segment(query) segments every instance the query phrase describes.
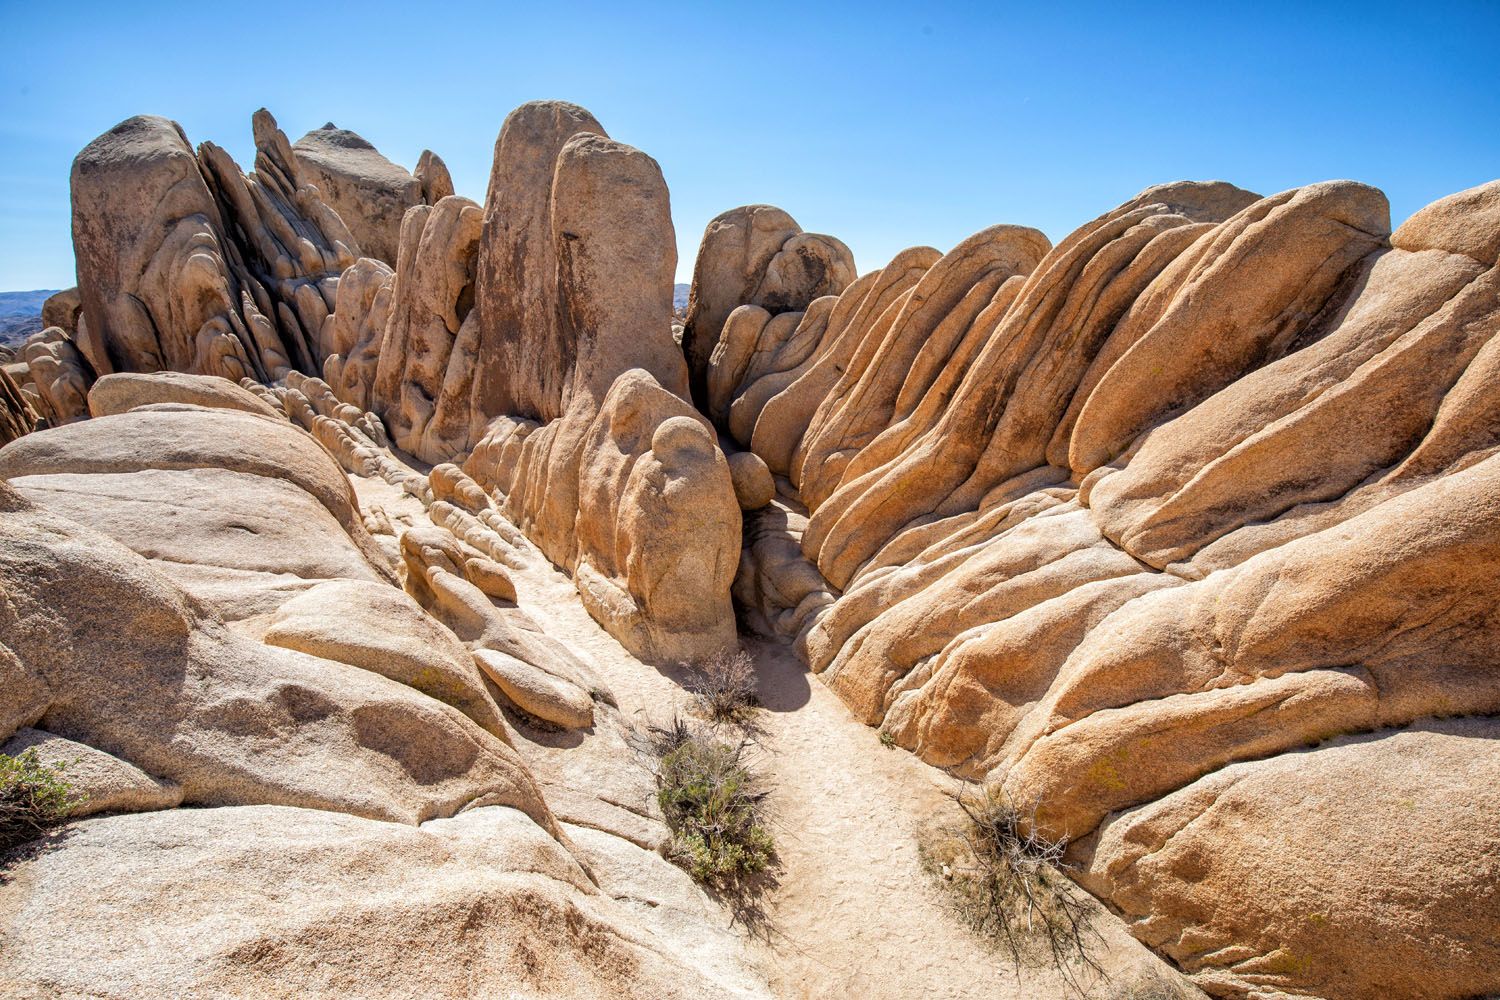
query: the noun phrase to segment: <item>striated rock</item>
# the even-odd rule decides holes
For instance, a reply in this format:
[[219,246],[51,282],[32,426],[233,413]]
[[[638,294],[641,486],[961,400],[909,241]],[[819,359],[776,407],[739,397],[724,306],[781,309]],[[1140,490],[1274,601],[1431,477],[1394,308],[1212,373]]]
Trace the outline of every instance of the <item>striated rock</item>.
[[469,653],[452,633],[428,616],[409,596],[387,584],[356,580],[332,580],[306,590],[277,608],[265,630],[263,640],[268,644],[351,665],[395,680],[453,707],[502,740],[510,739],[494,701],[487,694]]
[[90,367],[66,333],[60,328],[53,327],[44,330],[30,338],[24,346],[22,357],[28,367],[32,386],[36,392],[39,414],[52,426],[59,426],[88,417],[87,396],[92,375]]
[[[1359,860],[1363,846],[1385,835],[1383,808],[1350,798],[1317,807],[1277,789],[1337,787],[1312,775],[1333,750],[1288,756],[1344,734],[1374,732],[1358,752],[1445,770],[1453,747],[1436,738],[1394,742],[1401,726],[1427,727],[1433,717],[1493,715],[1500,693],[1486,667],[1498,653],[1500,597],[1483,571],[1496,557],[1500,422],[1485,386],[1500,369],[1500,273],[1494,266],[1491,184],[1435,203],[1390,236],[1384,196],[1357,183],[1331,181],[1262,199],[1218,181],[1154,187],[1050,247],[998,226],[941,255],[918,248],[784,323],[748,303],[731,313],[708,366],[708,410],[784,480],[781,499],[748,521],[734,592],[754,628],[790,640],[858,716],[932,763],[991,784],[1049,837],[1076,840],[1090,889],[1125,912],[1141,940],[1163,949],[1214,995],[1384,996],[1467,996],[1491,990],[1483,946],[1498,917],[1463,878],[1424,877],[1425,849],[1389,849],[1390,866]],[[1424,916],[1469,901],[1443,957],[1456,971],[1449,981],[1403,979],[1424,962],[1399,915],[1362,915],[1371,888]],[[1466,805],[1452,807],[1464,857],[1488,857],[1495,830],[1468,825]],[[1339,824],[1332,854],[1321,857],[1322,815]],[[1488,740],[1468,740],[1473,768],[1490,767]]]
[[[305,809],[248,806],[90,819],[73,827],[63,844],[21,864],[0,886],[0,930],[8,943],[0,958],[0,980],[38,993],[127,993],[131,996],[337,994],[380,998],[496,995],[647,998],[748,997],[769,995],[701,968],[686,945],[647,930],[630,906],[602,893],[579,862],[528,817],[513,808],[479,808],[415,827]],[[431,960],[414,964],[413,948]]]
[[[315,185],[324,203],[337,212],[365,254],[390,264],[395,264],[402,218],[409,207],[424,203],[424,182],[385,157],[370,143],[354,132],[329,123],[302,136],[291,147],[298,185]],[[432,167],[430,151],[427,174],[435,179],[447,176],[440,160]],[[446,194],[452,194],[450,180]]]
[[0,369],[0,447],[32,431],[41,418],[32,407],[28,398],[12,378],[7,366]]
[[208,142],[194,155],[179,125],[162,118],[134,117],[94,140],[75,160],[72,180],[74,237],[82,310],[76,337],[94,372],[171,370],[262,380],[281,377],[293,366],[313,371],[320,362],[316,339],[332,305],[339,273],[356,260],[358,245],[336,213],[323,203],[315,189],[297,184],[290,145],[264,109],[255,115],[256,169],[245,176],[223,150]]
[[390,313],[394,284],[394,270],[382,262],[371,258],[361,258],[341,274],[334,312],[329,317],[320,340],[326,354],[322,373],[338,399],[367,411],[374,402],[371,397]]
[[804,233],[789,214],[768,204],[737,207],[714,218],[707,226],[696,260],[681,343],[688,362],[694,399],[701,405],[706,404],[709,363],[730,313],[741,305],[758,305],[771,314],[804,310],[815,298],[841,293],[856,277],[853,255],[842,242],[831,236]]
[[[10,485],[0,485],[0,577],[9,599],[0,613],[5,648],[33,693],[23,721],[106,751],[153,776],[180,785],[184,803],[212,805],[268,803],[332,810],[408,824],[451,814],[471,803],[490,802],[515,806],[549,827],[551,820],[522,763],[509,747],[448,707],[419,693],[353,667],[263,645],[231,630],[144,558],[104,535],[32,505]],[[102,429],[135,416],[128,413],[75,426]],[[60,432],[28,436],[5,449],[0,461],[12,458],[16,446]],[[8,467],[5,474],[17,486],[28,485]]]
[[1494,930],[1500,914],[1492,889],[1496,876],[1495,831],[1496,725],[1491,718],[1419,723],[1406,730],[1384,730],[1286,754],[1263,763],[1235,764],[1141,808],[1113,817],[1076,850],[1085,869],[1082,880],[1140,923],[1139,936],[1163,950],[1216,996],[1273,995],[1278,992],[1368,1000],[1396,995],[1417,998],[1491,995],[1500,984],[1500,955]]
[[[475,373],[474,339],[478,332],[472,320],[476,258],[481,227],[481,209],[469,200],[452,196],[436,205],[415,207],[403,221],[400,258],[391,289],[389,311],[369,391],[370,409],[381,415],[396,446],[424,461],[434,463],[448,460],[467,449],[473,430],[469,408],[469,392]],[[351,381],[349,374],[341,374],[345,385]],[[366,353],[355,347],[356,356]]]

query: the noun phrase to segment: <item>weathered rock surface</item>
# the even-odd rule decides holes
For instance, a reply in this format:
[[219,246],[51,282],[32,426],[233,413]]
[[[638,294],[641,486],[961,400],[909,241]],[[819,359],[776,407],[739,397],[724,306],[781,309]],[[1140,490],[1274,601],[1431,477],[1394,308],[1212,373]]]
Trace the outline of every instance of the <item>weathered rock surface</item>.
[[478,306],[480,366],[474,386],[474,409],[486,417],[512,415],[545,423],[565,415],[576,398],[587,397],[596,408],[617,376],[634,367],[647,370],[669,391],[685,394],[687,372],[669,332],[676,253],[667,190],[655,160],[612,139],[586,110],[563,102],[531,102],[510,113],[497,140],[479,256]]
[[[337,212],[365,254],[394,265],[403,216],[410,207],[424,203],[424,183],[415,176],[382,155],[373,145],[354,132],[328,123],[305,134],[291,146],[298,184],[316,186],[323,202]],[[428,152],[429,172],[436,179],[446,175],[446,168]],[[450,180],[446,194],[452,194]]]
[[333,813],[273,806],[244,806],[89,819],[70,828],[62,845],[20,865],[0,886],[0,930],[8,944],[0,956],[0,978],[14,996],[97,995],[148,997],[357,995],[365,998],[511,996],[676,998],[764,996],[703,973],[596,886],[578,860],[521,811],[490,806],[410,826]]
[[257,152],[255,170],[246,176],[220,147],[205,142],[195,156],[178,124],[148,115],[127,120],[94,141],[75,160],[72,179],[74,240],[82,305],[80,344],[94,372],[171,370],[266,380],[282,376],[294,366],[308,371],[321,362],[315,339],[333,304],[339,274],[357,258],[359,246],[337,214],[321,200],[315,188],[299,184],[290,145],[264,109],[253,120]]
[[41,730],[24,727],[0,747],[0,753],[13,757],[31,751],[44,766],[59,769],[77,800],[70,810],[69,817],[79,817],[104,812],[136,812],[175,808],[182,802],[182,789],[174,783],[156,779],[126,762],[94,748]]
[[694,399],[701,406],[706,405],[709,364],[730,313],[740,305],[757,305],[771,314],[801,311],[820,296],[840,294],[856,277],[853,255],[842,242],[831,236],[805,233],[789,214],[770,205],[749,205],[720,214],[707,225],[696,260],[681,344],[688,361]]
[[[1489,668],[1500,653],[1500,594],[1486,570],[1500,554],[1500,430],[1490,392],[1500,351],[1494,184],[1427,207],[1391,237],[1384,196],[1354,182],[1329,182],[1262,198],[1218,182],[1154,187],[1049,248],[1040,235],[996,226],[943,255],[915,249],[782,324],[746,300],[728,316],[706,377],[708,411],[783,479],[783,497],[749,519],[734,593],[757,628],[790,639],[858,716],[931,762],[997,786],[1046,836],[1074,839],[1088,858],[1087,886],[1135,921],[1135,932],[1221,996],[1470,996],[1496,990],[1491,955],[1500,913],[1470,875],[1500,848],[1500,827],[1473,819],[1487,807],[1440,794],[1430,821],[1459,830],[1445,847],[1392,831],[1382,791],[1416,794],[1419,773],[1448,772],[1457,753],[1477,775],[1497,760],[1483,724],[1432,722],[1500,711],[1500,687]],[[1343,794],[1344,779],[1314,777],[1328,766],[1398,776]],[[1446,976],[1413,978],[1435,934]],[[1358,732],[1374,736],[1303,753],[1304,747]],[[1465,859],[1429,877],[1439,854]]]
[[[918,246],[857,279],[848,248],[764,204],[727,211],[707,226],[682,327],[673,330],[674,233],[661,169],[575,105],[536,101],[505,119],[484,206],[456,196],[442,161],[426,152],[411,175],[331,125],[292,146],[265,111],[255,115],[256,163],[250,174],[165,119],[131,118],[79,153],[72,181],[79,287],[48,302],[49,324],[0,375],[0,736],[78,755],[101,801],[160,814],[95,819],[0,890],[22,906],[90,884],[147,886],[127,906],[112,892],[69,909],[77,934],[113,944],[72,972],[22,919],[7,924],[3,972],[46,992],[120,981],[160,992],[287,989],[410,992],[383,935],[404,935],[461,966],[521,965],[524,988],[562,994],[721,995],[725,989],[617,912],[632,879],[588,871],[542,795],[555,796],[601,866],[662,841],[659,822],[580,787],[568,746],[625,747],[614,697],[585,657],[540,629],[516,601],[531,544],[568,572],[587,610],[636,656],[664,665],[703,659],[737,641],[731,593],[751,627],[790,642],[855,715],[927,761],[1002,792],[1047,836],[1068,839],[1087,887],[1129,919],[1134,932],[1220,997],[1465,997],[1497,992],[1494,784],[1500,549],[1500,181],[1428,205],[1393,233],[1381,192],[1343,180],[1262,197],[1218,181],[1153,187],[1052,245],[1035,229],[993,225],[946,252]],[[344,869],[321,863],[272,907],[250,903],[231,935],[188,936],[204,897],[181,902],[177,965],[151,971],[125,940],[178,875],[140,872],[156,845],[284,887],[299,857],[221,834],[235,818],[325,860],[336,841],[417,857],[390,904],[345,889]],[[541,785],[511,744],[517,731],[547,735]],[[455,913],[472,902],[501,932],[477,945]],[[428,992],[470,990],[447,965]],[[361,505],[344,471],[383,497]]]
[[[526,693],[582,698],[583,726],[613,701],[590,670],[513,606],[495,605],[468,581],[482,567],[493,581],[507,571],[473,547],[504,558],[521,536],[496,516],[485,493],[448,465],[424,498],[462,537],[435,523],[403,532],[415,599],[397,588],[385,548],[367,533],[381,521],[361,507],[331,456],[279,414],[258,412],[274,401],[349,458],[382,473],[399,467],[365,431],[375,427],[311,378],[274,390],[167,373],[109,376],[94,385],[96,419],[26,436],[0,452],[0,753],[34,748],[90,797],[79,813],[151,811],[79,821],[3,861],[0,978],[16,996],[96,993],[159,996],[349,992],[372,996],[471,996],[475,989],[525,990],[548,996],[764,996],[736,938],[713,926],[711,905],[681,872],[654,855],[655,885],[633,891],[663,898],[663,915],[643,919],[628,888],[641,878],[611,866],[652,866],[613,842],[661,822],[617,808],[627,823],[604,811],[590,782],[559,786],[570,816],[591,818],[589,851],[579,852],[544,800],[501,707],[535,711]],[[413,941],[444,964],[437,972],[410,964]]]

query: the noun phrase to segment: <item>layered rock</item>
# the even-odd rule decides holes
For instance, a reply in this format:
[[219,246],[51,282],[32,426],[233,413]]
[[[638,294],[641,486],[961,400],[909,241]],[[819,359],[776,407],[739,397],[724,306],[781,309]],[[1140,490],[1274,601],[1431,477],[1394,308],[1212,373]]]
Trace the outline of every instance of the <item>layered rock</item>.
[[[739,545],[737,504],[727,466],[706,426],[687,403],[686,367],[670,332],[675,247],[666,188],[654,159],[611,139],[581,107],[540,101],[515,110],[501,130],[486,208],[455,197],[407,212],[395,272],[365,260],[345,273],[338,308],[328,325],[326,378],[340,400],[382,417],[396,446],[430,465],[462,460],[465,472],[556,562],[575,573],[590,610],[633,650],[655,659],[702,658],[735,640],[728,590]],[[659,427],[674,416],[698,428],[661,431],[661,450],[652,450]]]
[[94,141],[75,160],[72,179],[74,241],[86,338],[80,343],[95,372],[172,370],[267,380],[319,362],[314,339],[333,304],[338,275],[358,256],[358,246],[339,217],[320,200],[315,189],[298,185],[288,142],[264,109],[255,115],[256,169],[247,177],[219,147],[206,142],[195,157],[179,125],[148,115],[127,120]]
[[[1490,395],[1500,324],[1495,183],[1433,204],[1390,235],[1385,197],[1364,185],[1332,181],[1262,198],[1221,183],[1154,187],[1050,247],[1037,235],[997,226],[943,255],[918,247],[791,320],[746,303],[730,313],[706,376],[710,414],[781,477],[778,499],[748,519],[735,593],[759,628],[789,638],[858,716],[933,763],[991,783],[1047,836],[1075,840],[1089,888],[1136,920],[1136,930],[1218,995],[1378,996],[1395,981],[1413,996],[1466,996],[1492,990],[1498,910],[1464,876],[1425,876],[1435,863],[1419,835],[1384,839],[1378,868],[1353,859],[1388,826],[1374,798],[1332,795],[1337,806],[1283,808],[1284,775],[1320,789],[1307,767],[1359,768],[1363,756],[1442,770],[1459,753],[1478,771],[1493,765],[1489,742],[1467,724],[1401,740],[1402,727],[1430,730],[1436,717],[1493,715],[1500,693],[1488,667],[1500,652],[1500,595],[1485,570],[1497,555],[1500,432]],[[1444,982],[1406,980],[1425,960],[1403,917],[1365,915],[1370,884],[1445,928]],[[1500,844],[1450,795],[1455,836],[1440,847],[1455,871],[1480,871]],[[1322,814],[1337,815],[1336,859],[1321,856]],[[1375,734],[1344,751],[1301,749],[1354,732]],[[1254,860],[1239,861],[1239,831],[1254,831]],[[1265,888],[1243,908],[1246,882]],[[1406,789],[1407,773],[1376,786]]]
[[[424,203],[435,204],[440,197],[453,194],[451,180],[446,181],[446,191],[439,190],[448,171],[432,151],[423,151],[421,163],[430,182],[425,182],[383,156],[371,143],[352,131],[339,128],[331,122],[304,135],[290,146],[299,184],[316,186],[323,202],[341,216],[364,254],[394,265],[403,217],[408,208]],[[438,199],[427,200],[428,191],[438,192]]]
[[[143,996],[341,991],[373,996],[469,996],[477,986],[565,995],[764,996],[685,874],[620,837],[666,834],[646,810],[623,825],[596,803],[591,787],[565,788],[568,815],[588,816],[594,830],[559,823],[512,734],[529,689],[583,664],[514,609],[464,591],[475,575],[504,576],[472,551],[478,532],[459,538],[436,525],[409,527],[396,547],[408,557],[405,592],[387,547],[369,534],[379,509],[362,507],[332,457],[279,412],[286,408],[334,443],[379,424],[338,422],[350,410],[314,379],[274,391],[200,375],[106,375],[88,398],[95,419],[25,436],[0,450],[0,753],[35,752],[89,797],[74,816],[99,813],[4,859],[1,979],[24,994],[120,992]],[[433,479],[432,505],[467,502],[485,525],[484,493],[451,468]],[[413,971],[409,946],[420,938],[452,965]],[[584,679],[585,713],[608,692]],[[620,728],[619,719],[591,716],[576,724]],[[448,553],[460,560],[455,580],[443,581]],[[363,437],[370,459],[390,454]],[[637,897],[661,914],[637,915]]]
[[698,405],[706,406],[708,370],[730,312],[742,305],[757,305],[770,314],[803,311],[817,297],[840,294],[856,277],[853,255],[842,242],[831,236],[805,233],[789,214],[770,205],[751,205],[732,209],[709,221],[696,259],[681,343],[689,365],[693,396]]

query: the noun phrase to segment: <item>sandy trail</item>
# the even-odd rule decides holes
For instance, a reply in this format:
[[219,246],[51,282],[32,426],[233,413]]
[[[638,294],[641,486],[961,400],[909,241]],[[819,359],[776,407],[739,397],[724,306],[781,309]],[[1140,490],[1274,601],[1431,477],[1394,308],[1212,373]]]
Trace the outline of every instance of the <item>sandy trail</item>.
[[[906,752],[881,746],[876,731],[857,722],[829,689],[807,672],[788,647],[747,638],[746,646],[756,659],[764,730],[754,762],[772,786],[773,830],[781,860],[780,885],[768,896],[769,932],[763,936],[745,935],[756,964],[776,994],[790,998],[992,998],[1004,1000],[1071,996],[1061,975],[1051,970],[1019,970],[963,927],[949,911],[919,859],[918,828],[930,823],[956,823],[960,813],[947,794],[954,781]],[[613,690],[623,716],[636,725],[665,721],[689,702],[676,673],[640,663],[586,614],[570,581],[533,550],[525,568],[515,574],[520,605],[549,633],[589,659]],[[1093,983],[1091,997],[1126,997],[1142,984],[1161,980],[1164,998],[1201,995],[1128,935],[1120,921],[1102,911],[1098,924],[1107,943],[1098,953],[1111,979]]]
[[[1022,969],[969,932],[948,909],[933,879],[922,869],[918,846],[922,828],[959,825],[961,814],[949,795],[959,783],[904,751],[881,746],[877,732],[855,720],[834,693],[808,672],[788,646],[742,636],[756,663],[759,696],[765,709],[753,763],[772,787],[772,824],[781,866],[778,886],[765,899],[769,925],[756,935],[736,926],[751,960],[776,995],[795,1000],[866,998],[870,1000],[1043,1000],[1078,996],[1055,969]],[[682,670],[655,668],[636,659],[586,613],[570,579],[528,543],[519,569],[513,571],[520,606],[550,635],[566,644],[592,664],[616,696],[623,721],[638,728],[666,721],[689,706]],[[650,790],[617,736],[601,730],[589,737],[568,734],[557,738],[518,730],[550,795],[546,774],[558,766],[572,772],[567,784],[589,783],[606,799],[634,808],[649,809]],[[1090,998],[1170,1000],[1204,995],[1131,937],[1121,921],[1098,906],[1095,923],[1105,942],[1093,952],[1109,979],[1084,980]],[[404,524],[427,517],[421,503],[380,481],[352,477],[363,507],[378,504]],[[736,925],[728,909],[721,909],[724,926]]]

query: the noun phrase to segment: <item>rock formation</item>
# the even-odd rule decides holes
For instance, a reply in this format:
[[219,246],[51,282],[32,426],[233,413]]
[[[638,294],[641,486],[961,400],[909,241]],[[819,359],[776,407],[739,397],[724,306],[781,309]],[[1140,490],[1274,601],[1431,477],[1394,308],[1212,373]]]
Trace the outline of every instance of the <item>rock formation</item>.
[[755,305],[772,314],[805,310],[818,297],[840,294],[855,278],[854,259],[847,246],[832,236],[804,233],[792,217],[780,209],[766,205],[750,205],[724,212],[708,224],[697,256],[681,342],[689,366],[694,400],[702,407],[707,402],[707,371],[730,312],[740,305]]
[[[917,246],[859,277],[847,247],[768,205],[737,207],[707,225],[680,329],[673,331],[674,228],[660,167],[574,104],[535,101],[505,118],[484,203],[463,199],[430,151],[409,174],[356,135],[327,125],[291,145],[266,111],[255,114],[256,163],[249,173],[164,118],[130,118],[80,152],[71,178],[79,286],[46,302],[46,327],[0,370],[0,751],[75,761],[94,814],[0,885],[0,978],[60,992],[473,992],[645,996],[762,995],[682,874],[653,853],[666,839],[649,789],[597,770],[628,753],[631,728],[589,649],[544,631],[533,585],[543,556],[625,651],[669,670],[735,646],[737,621],[794,650],[860,721],[931,765],[989,788],[1045,838],[1067,841],[1079,881],[1204,989],[1217,997],[1472,997],[1500,991],[1496,730],[1500,644],[1500,180],[1438,201],[1393,231],[1382,193],[1344,180],[1263,196],[1217,181],[1152,187],[1053,244],[1036,229],[995,224],[945,252]],[[88,951],[64,963],[36,924],[46,907]],[[418,983],[397,950],[416,941],[443,967]],[[673,902],[636,907],[628,858]],[[352,865],[376,874],[382,892],[353,888]]]
[[[1496,758],[1486,724],[1434,721],[1494,714],[1500,691],[1489,669],[1500,649],[1500,595],[1487,568],[1500,552],[1500,430],[1492,401],[1500,317],[1495,183],[1430,205],[1393,234],[1380,191],[1337,181],[1262,198],[1221,183],[1154,187],[1050,247],[1038,233],[999,226],[942,255],[919,247],[783,323],[748,303],[730,313],[707,374],[709,410],[731,436],[782,477],[778,502],[748,517],[735,593],[764,631],[789,638],[856,715],[932,763],[989,783],[1034,818],[1041,834],[1073,841],[1086,886],[1134,920],[1135,931],[1216,995],[1467,996],[1494,990],[1500,913],[1470,879],[1500,851],[1493,806],[1442,788],[1479,783]],[[1416,795],[1434,812],[1403,826],[1382,805]],[[1416,829],[1426,821],[1456,832],[1435,845]],[[1460,757],[1471,778],[1425,782],[1417,774],[1452,774]],[[1371,908],[1371,885],[1406,904]],[[1330,791],[1358,769],[1359,792]],[[1442,968],[1442,988],[1414,970]],[[1379,874],[1364,852],[1379,841]]]
[[[431,182],[425,182],[383,156],[370,142],[353,132],[330,123],[309,132],[290,146],[299,184],[316,186],[324,203],[341,216],[365,255],[394,264],[403,217],[408,209],[422,203],[435,204],[426,197],[436,183],[440,188],[447,177],[446,165],[429,150],[422,153],[421,167]],[[446,180],[446,190],[439,190],[439,197],[453,194],[451,180]]]

